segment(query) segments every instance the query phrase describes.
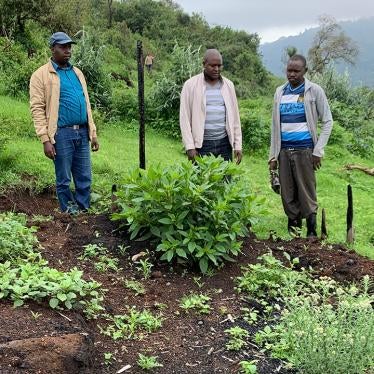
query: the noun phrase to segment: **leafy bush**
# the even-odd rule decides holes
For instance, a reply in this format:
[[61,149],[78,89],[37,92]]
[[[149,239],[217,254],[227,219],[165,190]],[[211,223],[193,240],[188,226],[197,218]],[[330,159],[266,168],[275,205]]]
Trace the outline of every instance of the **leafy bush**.
[[[334,100],[331,104],[331,108],[334,120],[340,122],[338,123],[352,134],[350,142],[346,145],[350,152],[361,155],[363,157],[369,157],[374,155],[374,119],[366,120],[364,116],[370,116],[369,110],[362,110],[366,105],[348,105]],[[333,137],[334,128],[332,134]]]
[[204,157],[196,160],[195,164],[187,161],[179,165],[174,165],[164,169],[160,167],[150,167],[147,171],[136,169],[124,180],[117,195],[120,212],[113,214],[112,219],[123,221],[123,225],[128,225],[131,233],[131,239],[141,236],[145,238],[154,237],[158,242],[157,251],[163,252],[161,259],[169,261],[176,258],[182,262],[193,264],[198,262],[202,272],[207,272],[209,264],[219,265],[225,260],[231,260],[230,254],[235,256],[240,252],[241,243],[237,239],[248,234],[248,226],[254,219],[254,196],[250,194],[246,182],[240,178],[242,171],[238,166],[230,162],[223,162],[221,158]]
[[339,74],[333,67],[330,67],[321,73],[314,74],[312,78],[313,82],[319,84],[324,90],[328,99],[332,101],[336,100],[342,103],[349,104],[353,104],[355,94],[351,84],[350,77],[347,71],[343,74]]
[[42,301],[49,300],[49,304],[52,308],[63,307],[70,309],[78,305],[82,305],[88,317],[95,317],[97,312],[103,309],[99,303],[103,298],[98,291],[100,284],[94,281],[88,282],[82,279],[83,272],[75,268],[66,273],[47,266],[48,262],[42,259],[39,253],[33,250],[39,242],[34,234],[35,228],[26,227],[26,216],[21,214],[4,213],[0,215],[0,299],[10,298],[16,306],[21,306],[28,300]]
[[94,281],[88,282],[82,279],[82,272],[75,268],[66,273],[46,266],[47,262],[35,254],[24,261],[20,261],[16,264],[12,264],[9,260],[0,264],[0,299],[5,298],[9,298],[14,301],[14,306],[22,306],[26,300],[41,301],[45,299],[49,299],[49,304],[53,309],[62,306],[70,309],[79,304],[81,300],[86,299],[87,305],[87,299],[91,302],[95,303],[98,308],[98,302],[100,298],[98,291],[100,284]]
[[37,229],[26,227],[26,217],[25,215],[10,213],[0,213],[0,262],[4,262],[8,260],[14,260],[20,257],[24,257],[33,250],[38,243],[38,241],[34,233]]
[[[336,293],[323,295],[313,293],[309,295],[305,294],[287,301],[286,309],[282,312],[281,321],[273,329],[268,326],[256,336],[256,341],[272,351],[272,355],[286,360],[306,374],[324,373],[329,374],[364,373],[368,368],[373,368],[374,356],[374,316],[372,305],[374,298],[368,294],[368,276],[364,282],[366,286],[361,294],[355,286],[346,290],[338,288]],[[331,300],[335,300],[336,305],[331,305]]]
[[286,360],[293,366],[299,369],[306,374],[326,373],[327,374],[364,373],[366,369],[372,368],[374,357],[374,314],[372,308],[374,297],[369,291],[373,285],[368,276],[364,277],[361,287],[356,285],[344,286],[327,277],[313,279],[307,272],[297,272],[292,269],[293,264],[298,263],[297,259],[291,260],[288,254],[284,254],[291,266],[291,268],[286,267],[278,260],[268,254],[261,256],[262,263],[249,265],[245,268],[242,276],[237,278],[239,291],[259,301],[259,305],[264,305],[270,297],[281,304],[283,309],[279,306],[270,325],[265,326],[263,330],[257,333],[255,338],[256,342],[272,352],[272,356]]
[[109,77],[104,72],[102,63],[105,46],[101,44],[93,32],[88,32],[84,31],[82,37],[79,41],[73,52],[72,62],[83,72],[86,79],[89,90],[91,102],[94,107],[106,110],[109,108],[111,100],[111,89]]
[[199,54],[200,49],[193,49],[191,46],[187,47],[181,47],[176,43],[170,55],[170,61],[169,66],[159,79],[156,82],[151,95],[154,104],[155,113],[157,118],[168,119],[172,120],[166,122],[158,120],[154,123],[158,128],[162,127],[163,131],[168,134],[174,136],[180,133],[178,120],[180,97],[183,85],[185,81],[198,73],[202,70]]
[[243,144],[252,151],[257,151],[268,147],[270,143],[271,117],[272,107],[272,102],[270,98],[263,98],[240,101],[240,115],[242,130]]

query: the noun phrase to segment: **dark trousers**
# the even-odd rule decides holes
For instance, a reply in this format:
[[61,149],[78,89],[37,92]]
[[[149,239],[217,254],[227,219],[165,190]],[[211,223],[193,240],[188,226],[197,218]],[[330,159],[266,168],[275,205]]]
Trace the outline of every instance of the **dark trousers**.
[[281,193],[282,201],[285,213],[290,219],[305,218],[311,214],[317,212],[316,180],[315,173],[313,168],[312,149],[308,148],[304,149],[282,149],[279,156],[279,175],[281,187]]
[[200,156],[213,155],[216,157],[220,156],[226,161],[232,161],[233,156],[233,152],[232,147],[227,136],[225,138],[217,140],[204,140],[203,143],[202,148],[197,149],[197,153],[198,152]]

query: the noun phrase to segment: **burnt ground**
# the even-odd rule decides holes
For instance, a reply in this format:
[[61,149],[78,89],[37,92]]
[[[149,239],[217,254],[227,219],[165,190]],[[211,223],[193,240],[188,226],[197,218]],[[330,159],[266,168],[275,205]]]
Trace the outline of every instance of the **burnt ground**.
[[[129,306],[136,306],[140,309],[147,308],[155,313],[159,311],[158,304],[166,304],[167,308],[162,311],[164,318],[163,326],[158,332],[150,334],[142,340],[114,340],[100,333],[98,325],[105,326],[107,322],[103,319],[86,320],[80,311],[53,310],[44,303],[29,302],[25,307],[13,308],[11,301],[0,301],[0,344],[22,339],[57,337],[78,333],[88,336],[93,343],[90,359],[91,367],[65,373],[115,373],[127,364],[132,366],[124,373],[139,373],[144,372],[135,364],[139,353],[157,356],[163,367],[151,372],[168,374],[175,373],[238,373],[240,360],[257,360],[258,373],[293,373],[279,360],[268,358],[250,339],[246,348],[238,353],[226,350],[227,337],[224,330],[235,325],[245,326],[245,322],[240,318],[240,308],[247,306],[235,291],[235,279],[241,272],[241,266],[250,263],[255,263],[258,256],[271,250],[275,256],[284,259],[283,250],[300,259],[300,267],[312,267],[315,274],[329,276],[343,282],[359,281],[366,273],[374,277],[374,262],[346,249],[340,245],[324,245],[319,241],[310,242],[304,239],[285,241],[276,239],[263,241],[252,238],[245,239],[242,253],[235,263],[228,264],[211,276],[199,279],[204,283],[200,289],[195,278],[201,275],[177,267],[173,269],[168,265],[155,263],[152,278],[144,281],[131,260],[131,256],[152,247],[150,243],[130,241],[127,234],[118,230],[118,224],[110,221],[108,215],[82,215],[74,218],[58,213],[56,198],[48,192],[35,196],[22,192],[8,194],[0,197],[0,211],[12,211],[26,213],[30,218],[34,215],[51,215],[53,220],[39,223],[37,235],[41,244],[43,257],[49,261],[49,265],[65,272],[75,266],[83,270],[85,279],[95,278],[106,289],[104,306],[108,314],[124,314]],[[90,262],[78,260],[83,251],[82,246],[90,243],[101,243],[114,253],[119,244],[129,246],[126,257],[120,257],[121,272],[99,273]],[[45,364],[39,363],[39,367],[31,366],[23,354],[2,353],[0,348],[0,373],[57,373]],[[193,312],[187,313],[179,308],[179,299],[190,291],[203,292],[211,295],[213,311],[205,316]],[[136,297],[134,292],[123,287],[124,279],[139,279],[146,288],[146,294]],[[107,351],[113,353],[116,360],[110,365],[104,365],[104,355]],[[49,350],[46,344],[40,350],[41,355]],[[234,324],[227,316],[235,318]]]

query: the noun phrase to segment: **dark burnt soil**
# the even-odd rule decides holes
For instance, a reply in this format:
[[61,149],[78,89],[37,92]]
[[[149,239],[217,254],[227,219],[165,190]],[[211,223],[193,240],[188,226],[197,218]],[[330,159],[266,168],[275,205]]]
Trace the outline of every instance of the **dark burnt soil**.
[[[249,340],[247,348],[238,353],[225,350],[227,339],[224,330],[235,325],[246,325],[240,317],[240,308],[246,306],[234,290],[236,276],[240,274],[242,265],[256,262],[257,257],[271,249],[276,256],[283,260],[283,250],[300,259],[300,266],[305,268],[312,267],[316,275],[326,275],[343,282],[359,281],[366,273],[374,277],[374,261],[362,257],[338,245],[323,245],[318,241],[310,242],[303,239],[295,239],[290,241],[272,240],[265,241],[249,238],[244,241],[243,252],[235,263],[228,264],[212,276],[199,279],[204,283],[200,289],[195,279],[199,274],[155,263],[152,279],[143,280],[131,260],[131,256],[152,247],[150,243],[131,242],[126,234],[118,230],[117,224],[110,221],[107,215],[82,215],[74,218],[58,213],[56,200],[53,194],[47,192],[37,196],[20,193],[0,197],[0,211],[12,211],[26,213],[30,218],[34,215],[52,215],[52,221],[39,223],[37,235],[42,246],[42,253],[52,267],[66,271],[75,266],[83,270],[86,279],[92,278],[100,282],[106,291],[104,304],[107,314],[125,314],[128,306],[136,306],[140,309],[147,308],[155,313],[159,312],[158,304],[166,304],[167,308],[162,311],[164,318],[163,326],[158,332],[148,335],[142,340],[113,340],[101,334],[97,325],[105,326],[107,322],[102,319],[87,321],[79,311],[52,310],[45,304],[30,303],[26,306],[14,309],[11,302],[0,301],[0,344],[19,339],[57,336],[74,333],[87,333],[94,341],[93,367],[88,370],[81,369],[81,373],[115,373],[127,364],[132,367],[124,373],[139,373],[144,372],[135,364],[139,353],[157,356],[163,367],[151,372],[168,374],[175,373],[237,373],[240,360],[257,360],[258,373],[293,373],[280,361],[267,357]],[[78,260],[83,251],[82,246],[90,243],[101,243],[114,254],[118,245],[128,246],[128,256],[120,258],[121,271],[102,273],[96,271],[92,263]],[[179,308],[179,299],[190,291],[203,292],[211,295],[213,311],[205,316],[192,312],[186,313]],[[32,370],[19,357],[0,356],[0,373],[49,373],[48,368],[42,367]],[[142,281],[146,289],[145,295],[138,296],[124,287],[124,279],[132,278]],[[113,353],[116,360],[110,366],[104,365],[104,355],[107,351]]]

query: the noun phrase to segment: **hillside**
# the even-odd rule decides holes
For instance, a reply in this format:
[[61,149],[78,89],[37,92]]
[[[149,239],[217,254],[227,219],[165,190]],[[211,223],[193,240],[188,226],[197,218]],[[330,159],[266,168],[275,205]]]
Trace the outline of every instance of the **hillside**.
[[[357,43],[359,48],[359,55],[355,66],[349,66],[344,64],[338,65],[338,71],[343,72],[348,68],[353,84],[357,85],[361,82],[368,86],[374,87],[374,39],[371,37],[374,33],[374,17],[364,19],[360,19],[356,21],[349,21],[340,23],[345,33]],[[284,49],[289,46],[295,46],[301,54],[306,54],[311,45],[314,36],[318,28],[311,28],[296,36],[283,37],[274,42],[260,45],[260,51],[263,56],[263,62],[269,71],[278,76],[283,76],[283,64],[281,59]]]

